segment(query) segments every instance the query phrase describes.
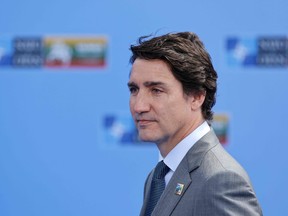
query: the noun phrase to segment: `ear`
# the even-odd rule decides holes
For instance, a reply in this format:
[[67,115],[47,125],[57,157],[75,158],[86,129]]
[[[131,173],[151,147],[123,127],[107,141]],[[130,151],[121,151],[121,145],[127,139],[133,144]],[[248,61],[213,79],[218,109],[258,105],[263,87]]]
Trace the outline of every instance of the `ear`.
[[195,95],[191,96],[190,101],[191,99],[190,103],[191,101],[191,108],[194,112],[195,111],[200,109],[201,111],[201,107],[204,102],[205,98],[206,95],[202,93],[198,93],[200,94],[193,94]]

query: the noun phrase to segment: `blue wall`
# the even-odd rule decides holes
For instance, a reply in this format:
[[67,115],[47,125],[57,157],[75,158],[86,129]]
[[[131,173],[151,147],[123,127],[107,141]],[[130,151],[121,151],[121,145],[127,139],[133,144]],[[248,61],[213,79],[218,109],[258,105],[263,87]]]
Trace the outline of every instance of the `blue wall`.
[[0,67],[0,216],[36,216],[122,215],[138,215],[142,200],[143,185],[147,174],[157,161],[158,153],[154,145],[136,143],[124,144],[110,137],[103,124],[109,116],[131,125],[129,115],[127,82],[130,68],[128,61],[130,56],[129,47],[139,36],[159,32],[159,34],[174,31],[195,31],[204,42],[212,57],[215,67],[219,74],[219,86],[218,99],[215,112],[229,114],[229,141],[225,148],[239,160],[249,173],[265,215],[288,215],[287,199],[288,189],[287,156],[288,144],[287,140],[288,80],[288,67],[282,66],[261,67],[256,65],[246,65],[229,64],[226,43],[229,38],[233,37],[255,41],[260,37],[288,36],[288,25],[287,2],[283,0],[199,1],[180,0],[176,1],[158,0],[135,1],[130,0],[116,1],[109,0],[103,1],[71,1],[1,0],[0,15],[0,39],[21,36],[30,36],[63,35],[67,36],[100,35],[108,38],[107,66],[103,68],[88,69],[84,68],[68,68],[64,69]]

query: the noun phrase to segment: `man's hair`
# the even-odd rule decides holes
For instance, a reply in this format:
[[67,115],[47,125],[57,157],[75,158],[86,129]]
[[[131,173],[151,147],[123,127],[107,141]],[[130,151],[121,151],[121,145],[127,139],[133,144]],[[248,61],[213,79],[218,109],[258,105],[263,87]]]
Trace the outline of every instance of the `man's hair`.
[[182,83],[183,90],[186,95],[194,95],[205,94],[205,99],[201,107],[203,116],[209,123],[213,118],[212,108],[216,102],[217,80],[217,73],[214,69],[209,55],[200,39],[195,33],[187,32],[180,32],[178,33],[169,33],[161,36],[150,38],[150,36],[143,36],[138,39],[138,44],[129,46],[132,53],[130,60],[131,65],[138,58],[147,60],[158,59],[162,60],[167,63],[176,79]]

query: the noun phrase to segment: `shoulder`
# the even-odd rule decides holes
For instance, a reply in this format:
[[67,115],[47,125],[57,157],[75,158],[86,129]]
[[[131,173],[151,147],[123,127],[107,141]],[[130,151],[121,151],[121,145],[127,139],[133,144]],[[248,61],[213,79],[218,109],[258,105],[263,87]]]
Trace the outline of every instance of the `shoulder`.
[[209,150],[205,155],[202,160],[202,167],[208,169],[209,166],[210,168],[209,173],[211,174],[215,174],[220,173],[225,174],[234,173],[243,178],[247,181],[250,181],[247,173],[240,163],[224,149],[222,145],[219,143]]
[[262,215],[260,207],[250,180],[248,175],[242,166],[219,144],[207,151],[203,158],[200,166],[197,170],[195,174],[202,179],[202,183],[199,184],[199,195],[197,207],[201,208],[202,207],[212,214],[217,212],[220,215]]
[[246,177],[240,174],[231,170],[222,170],[212,175],[202,184],[199,193],[200,194],[197,204],[197,208],[207,211],[209,213],[206,215],[213,215],[213,213],[217,215],[262,215],[262,212],[254,191],[250,182]]

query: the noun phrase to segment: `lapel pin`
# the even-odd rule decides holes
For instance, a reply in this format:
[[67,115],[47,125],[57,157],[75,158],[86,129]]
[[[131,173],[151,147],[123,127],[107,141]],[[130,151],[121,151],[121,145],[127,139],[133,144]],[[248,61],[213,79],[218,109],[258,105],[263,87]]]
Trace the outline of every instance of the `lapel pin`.
[[182,193],[184,188],[184,184],[179,183],[178,182],[175,190],[175,194],[180,196]]

